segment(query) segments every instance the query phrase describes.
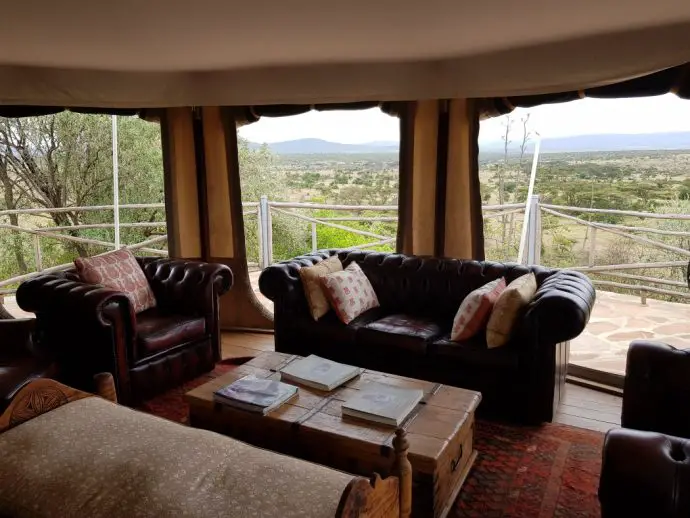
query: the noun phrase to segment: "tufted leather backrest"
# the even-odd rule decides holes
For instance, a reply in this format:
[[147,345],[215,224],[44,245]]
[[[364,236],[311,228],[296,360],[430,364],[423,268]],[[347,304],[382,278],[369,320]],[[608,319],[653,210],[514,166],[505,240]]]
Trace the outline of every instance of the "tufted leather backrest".
[[451,322],[462,300],[472,291],[495,279],[505,276],[508,283],[520,276],[533,271],[536,275],[539,286],[556,271],[540,267],[529,267],[512,263],[481,262],[477,261],[373,252],[344,250],[339,252],[329,251],[331,255],[337,253],[344,267],[354,261],[358,263],[371,282],[376,292],[382,307],[388,312],[399,312],[412,314],[433,316],[442,321]]

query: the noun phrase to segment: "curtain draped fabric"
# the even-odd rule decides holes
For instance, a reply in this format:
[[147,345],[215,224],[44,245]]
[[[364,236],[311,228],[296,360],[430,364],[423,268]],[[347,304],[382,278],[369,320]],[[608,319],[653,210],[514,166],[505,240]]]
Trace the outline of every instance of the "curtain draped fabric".
[[408,103],[401,113],[399,221],[397,247],[400,253],[476,259],[484,259],[483,225],[478,170],[478,148],[479,114],[476,101],[467,99],[455,99],[450,101],[427,100]]
[[603,86],[548,94],[490,98],[482,100],[480,108],[481,116],[485,118],[506,114],[518,107],[528,108],[546,104],[566,102],[588,97],[606,99],[639,97],[654,96],[672,93],[683,99],[690,99],[690,63],[684,64],[632,79]]

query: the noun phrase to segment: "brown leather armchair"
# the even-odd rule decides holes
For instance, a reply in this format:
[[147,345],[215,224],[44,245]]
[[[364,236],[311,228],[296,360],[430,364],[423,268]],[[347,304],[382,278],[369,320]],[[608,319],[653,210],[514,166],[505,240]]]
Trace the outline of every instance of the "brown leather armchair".
[[690,351],[683,351],[662,343],[636,341],[631,344],[628,352],[623,402],[622,429],[610,430],[605,439],[599,494],[603,518],[620,517],[640,517],[671,518],[690,516],[690,418]]
[[0,319],[0,412],[6,407],[19,388],[25,384],[28,380],[41,377],[55,378],[58,374],[57,368],[51,358],[33,344],[32,336],[35,323],[34,319]]
[[220,358],[219,297],[230,289],[233,280],[231,270],[224,265],[182,260],[146,258],[137,258],[156,296],[157,306],[138,314],[134,313],[128,298],[122,293],[112,289],[80,282],[75,271],[42,275],[22,283],[17,292],[17,302],[22,309],[36,313],[38,331],[42,345],[56,353],[65,383],[84,389],[91,389],[92,377],[99,372],[112,372],[120,400],[124,404],[133,405],[212,369]]

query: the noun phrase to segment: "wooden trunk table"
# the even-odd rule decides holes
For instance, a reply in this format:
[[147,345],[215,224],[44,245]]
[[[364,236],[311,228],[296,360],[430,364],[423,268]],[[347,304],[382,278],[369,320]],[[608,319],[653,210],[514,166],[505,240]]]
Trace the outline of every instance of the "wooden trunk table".
[[278,370],[300,357],[276,352],[266,352],[225,374],[187,393],[191,425],[225,434],[258,446],[315,462],[351,473],[369,476],[375,472],[385,477],[389,474],[394,460],[392,441],[396,429],[341,416],[341,405],[368,382],[373,381],[401,387],[423,389],[425,397],[403,424],[410,445],[408,456],[413,468],[413,516],[439,518],[447,515],[477,455],[473,448],[474,412],[481,400],[481,393],[429,382],[367,370],[360,376],[331,392],[324,392],[300,386],[297,397],[265,416],[233,408],[214,402],[212,392],[248,374],[279,380]]

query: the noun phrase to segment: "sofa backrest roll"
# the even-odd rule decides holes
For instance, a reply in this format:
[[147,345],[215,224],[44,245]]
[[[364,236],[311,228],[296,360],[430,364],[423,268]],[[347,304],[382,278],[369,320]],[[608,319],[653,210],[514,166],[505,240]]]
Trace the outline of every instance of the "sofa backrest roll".
[[337,253],[345,268],[352,260],[357,262],[369,279],[376,292],[382,307],[387,313],[402,313],[421,316],[431,316],[436,320],[450,325],[461,302],[470,292],[491,281],[504,276],[509,283],[521,275],[534,271],[537,277],[538,286],[542,284],[554,271],[540,267],[527,267],[522,265],[506,263],[482,262],[470,260],[450,259],[375,252],[355,251],[330,251],[331,255]]

